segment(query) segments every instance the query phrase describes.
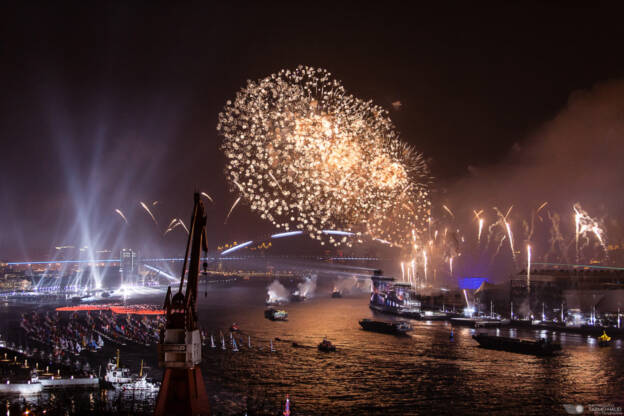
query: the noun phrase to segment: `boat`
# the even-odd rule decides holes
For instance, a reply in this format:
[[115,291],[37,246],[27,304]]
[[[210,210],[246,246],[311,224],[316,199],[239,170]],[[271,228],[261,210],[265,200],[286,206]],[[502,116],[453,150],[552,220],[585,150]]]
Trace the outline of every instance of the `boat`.
[[234,352],[238,352],[239,350],[234,337],[233,339],[232,337],[232,351]]
[[501,320],[495,318],[481,317],[454,317],[450,319],[451,325],[461,326],[465,326],[473,328],[501,327],[506,323]]
[[318,346],[318,350],[325,352],[334,352],[336,351],[336,347],[328,340],[327,339],[323,339],[323,340]]
[[143,361],[141,361],[141,366],[139,375],[131,374],[129,369],[119,366],[119,350],[117,350],[116,360],[112,361],[107,364],[106,373],[104,379],[105,383],[110,384],[113,388],[124,391],[135,391],[139,390],[148,391],[154,391],[160,389],[158,384],[147,380],[146,375],[143,374]]
[[450,312],[427,310],[421,314],[421,319],[427,321],[446,321],[452,318],[457,317],[457,314]]
[[307,299],[305,295],[299,293],[301,292],[298,291],[296,291],[292,293],[290,297],[290,300],[294,302],[302,302],[306,300]]
[[235,323],[234,322],[230,328],[230,331],[233,332],[238,332],[240,330],[237,324]]
[[599,337],[598,338],[598,342],[599,346],[603,347],[610,346],[611,344],[611,337],[610,337],[605,333],[607,332],[603,330],[603,334]]
[[408,322],[404,321],[392,322],[380,321],[368,319],[363,319],[359,321],[359,323],[363,329],[369,331],[398,335],[405,335],[407,332],[412,330],[412,326]]
[[499,350],[525,354],[544,355],[552,355],[556,352],[561,350],[561,345],[550,341],[546,339],[530,340],[484,334],[483,332],[472,336],[483,348]]
[[395,315],[410,319],[421,319],[421,304],[410,283],[400,282],[396,282],[393,277],[387,277],[383,275],[381,270],[376,270],[371,278],[372,284],[372,291],[369,304],[370,309],[376,312]]
[[272,298],[270,297],[266,299],[265,304],[267,306],[282,306],[286,304],[287,302],[284,300],[283,300],[276,298]]
[[288,320],[288,313],[284,310],[279,310],[272,308],[270,308],[265,310],[265,318],[269,319],[273,321],[284,321]]
[[160,389],[160,383],[149,381],[143,373],[143,360],[141,360],[141,366],[139,375],[132,377],[132,382],[121,384],[121,390],[125,392],[129,392],[130,391],[135,392],[139,391],[144,392],[151,392],[156,391]]
[[335,288],[332,292],[331,297],[334,298],[342,298],[342,294],[340,290],[336,289]]
[[132,382],[133,380],[129,369],[120,367],[119,363],[120,359],[120,354],[118,349],[117,351],[116,360],[111,360],[107,365],[106,369],[106,373],[104,379],[105,382],[111,385],[115,388],[121,388],[122,385]]

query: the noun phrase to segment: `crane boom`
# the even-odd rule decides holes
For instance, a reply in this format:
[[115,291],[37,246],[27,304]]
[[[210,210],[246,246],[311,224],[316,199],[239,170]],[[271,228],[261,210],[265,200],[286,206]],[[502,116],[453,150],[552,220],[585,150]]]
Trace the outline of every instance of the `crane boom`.
[[[199,193],[194,193],[194,205],[181,275],[179,289],[174,296],[169,286],[165,299],[164,306],[166,313],[166,326],[161,332],[161,338],[158,348],[159,365],[165,368],[163,380],[156,404],[156,415],[178,414],[183,415],[210,415],[208,401],[200,367],[202,347],[201,336],[198,325],[197,308],[197,295],[202,251],[207,254],[206,225],[206,214]],[[202,265],[207,269],[207,262]],[[186,279],[186,289],[184,285]]]

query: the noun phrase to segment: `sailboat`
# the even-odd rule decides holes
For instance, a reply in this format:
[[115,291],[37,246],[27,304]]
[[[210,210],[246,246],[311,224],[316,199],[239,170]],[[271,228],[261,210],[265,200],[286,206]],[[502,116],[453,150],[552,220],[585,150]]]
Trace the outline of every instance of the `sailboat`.
[[221,338],[222,350],[226,350],[226,347],[224,338],[222,334],[221,333]]
[[252,349],[251,348],[251,345],[250,336],[248,336],[248,348]]
[[211,341],[211,348],[216,348],[216,346],[214,340],[214,338],[212,332],[210,337]]
[[236,342],[234,338],[232,338],[232,351],[234,352],[238,352],[239,350],[237,346]]

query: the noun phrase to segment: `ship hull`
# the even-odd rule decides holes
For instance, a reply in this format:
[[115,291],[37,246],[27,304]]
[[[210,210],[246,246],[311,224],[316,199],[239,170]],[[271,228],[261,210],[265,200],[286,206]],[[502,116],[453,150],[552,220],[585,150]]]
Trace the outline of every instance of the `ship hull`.
[[378,321],[369,320],[365,319],[358,322],[364,330],[368,331],[388,334],[395,335],[406,335],[406,332],[410,329],[402,329],[399,325],[395,323]]
[[398,316],[405,318],[412,319],[421,319],[421,313],[417,311],[407,310],[391,307],[381,305],[371,304],[369,306],[372,311]]
[[559,344],[547,342],[544,340],[535,341],[504,337],[482,334],[472,335],[482,348],[498,350],[524,354],[539,355],[552,355],[561,350],[561,346]]

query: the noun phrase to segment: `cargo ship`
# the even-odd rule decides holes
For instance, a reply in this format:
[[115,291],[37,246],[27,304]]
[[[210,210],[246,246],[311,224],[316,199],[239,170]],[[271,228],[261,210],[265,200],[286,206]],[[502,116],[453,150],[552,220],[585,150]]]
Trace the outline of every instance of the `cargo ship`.
[[390,314],[412,319],[421,319],[421,303],[417,300],[416,295],[410,283],[396,282],[394,278],[383,276],[382,270],[376,270],[371,278],[372,282],[372,290],[369,307],[374,311],[383,313]]
[[542,355],[552,355],[556,352],[561,350],[561,345],[550,341],[546,339],[530,340],[499,336],[495,336],[482,333],[477,334],[472,336],[483,348],[499,350],[525,354]]
[[358,322],[364,330],[383,333],[397,335],[405,335],[407,332],[412,330],[411,326],[408,322],[404,321],[392,322],[378,321],[369,319],[363,319]]

